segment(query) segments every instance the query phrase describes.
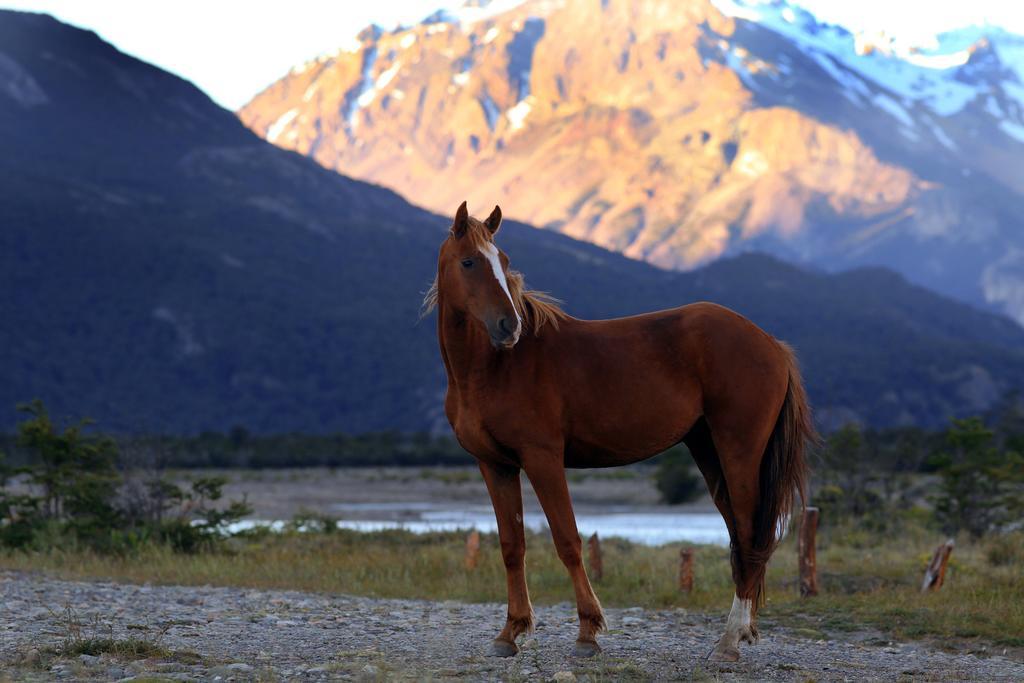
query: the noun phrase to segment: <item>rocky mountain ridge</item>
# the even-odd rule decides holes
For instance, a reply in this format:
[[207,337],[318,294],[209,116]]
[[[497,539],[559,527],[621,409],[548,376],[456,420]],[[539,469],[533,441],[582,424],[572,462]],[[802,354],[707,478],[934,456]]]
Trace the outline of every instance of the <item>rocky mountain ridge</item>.
[[525,0],[437,15],[419,25],[393,31],[367,29],[356,44],[298,67],[238,112],[248,127],[277,145],[308,155],[326,167],[392,187],[416,203],[439,211],[467,197],[473,204],[498,200],[510,216],[668,268],[687,269],[752,248],[828,269],[885,264],[936,290],[1024,319],[1024,183],[1019,161],[1024,152],[1024,39],[994,29],[959,32],[931,51],[902,49],[816,22],[810,14],[784,2],[756,4],[701,0]]

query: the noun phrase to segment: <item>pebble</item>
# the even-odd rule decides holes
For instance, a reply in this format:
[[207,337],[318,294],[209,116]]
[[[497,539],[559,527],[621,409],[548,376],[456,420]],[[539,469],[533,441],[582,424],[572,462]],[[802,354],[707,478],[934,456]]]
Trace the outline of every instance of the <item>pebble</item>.
[[[5,603],[0,605],[0,669],[14,680],[43,681],[55,679],[93,681],[127,680],[157,675],[163,679],[188,681],[269,679],[354,680],[464,678],[471,681],[525,678],[563,683],[628,678],[793,681],[894,680],[911,676],[925,680],[1024,680],[1024,662],[998,654],[990,657],[946,653],[921,643],[892,643],[869,632],[830,632],[828,641],[806,638],[786,630],[783,617],[762,624],[760,645],[743,647],[741,662],[720,666],[703,660],[720,635],[729,605],[717,613],[702,614],[684,610],[607,609],[608,622],[629,627],[599,636],[604,653],[593,658],[573,661],[573,671],[564,669],[577,634],[573,604],[537,607],[537,631],[520,641],[521,654],[505,659],[486,657],[491,640],[504,624],[506,605],[371,599],[351,596],[229,588],[122,585],[102,582],[60,581],[32,573],[0,573]],[[103,637],[139,637],[138,624],[149,624],[163,649],[199,658],[198,664],[178,657],[128,661],[85,655],[53,663],[49,671],[39,669],[43,649],[59,646],[63,636],[59,615],[65,604],[72,605],[82,625],[105,621]]]

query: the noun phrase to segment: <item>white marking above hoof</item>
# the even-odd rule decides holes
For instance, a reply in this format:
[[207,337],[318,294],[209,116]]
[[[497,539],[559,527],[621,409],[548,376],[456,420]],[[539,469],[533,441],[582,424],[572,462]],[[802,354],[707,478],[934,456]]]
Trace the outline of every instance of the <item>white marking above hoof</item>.
[[740,657],[739,648],[740,641],[751,644],[756,644],[756,636],[752,627],[752,599],[741,600],[735,595],[724,633],[713,651],[707,658],[712,661],[731,662],[738,661]]
[[752,622],[752,600],[749,599],[741,600],[735,594],[730,613],[728,617],[726,628],[726,633],[735,633],[738,635],[746,633],[750,633],[752,638],[751,624]]

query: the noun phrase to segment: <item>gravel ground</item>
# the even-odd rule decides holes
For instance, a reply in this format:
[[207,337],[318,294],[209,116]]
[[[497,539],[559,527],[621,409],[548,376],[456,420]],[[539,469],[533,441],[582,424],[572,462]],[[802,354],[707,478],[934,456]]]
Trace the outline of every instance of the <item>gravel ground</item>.
[[[678,610],[608,609],[609,632],[600,639],[605,652],[585,661],[570,657],[575,631],[575,612],[569,604],[537,608],[538,625],[515,658],[500,659],[486,656],[489,639],[500,630],[504,605],[372,599],[348,596],[229,588],[125,585],[112,583],[59,581],[34,574],[1,573],[0,578],[0,663],[7,678],[18,680],[112,680],[136,678],[175,680],[390,680],[394,679],[537,680],[888,680],[1024,680],[1024,664],[997,656],[986,658],[940,652],[921,644],[888,644],[869,632],[845,634],[843,642],[806,639],[764,621],[760,645],[744,648],[742,662],[720,666],[703,660],[719,634],[725,615],[707,615]],[[68,605],[82,637],[142,638],[158,642],[167,652],[162,656],[133,661],[107,655],[62,657],[52,654],[69,632]]]

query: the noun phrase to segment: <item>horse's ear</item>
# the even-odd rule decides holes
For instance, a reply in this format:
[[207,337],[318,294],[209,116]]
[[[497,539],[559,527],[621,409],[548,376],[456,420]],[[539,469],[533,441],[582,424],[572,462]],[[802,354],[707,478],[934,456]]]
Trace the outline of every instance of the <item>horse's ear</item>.
[[466,201],[463,201],[458,208],[451,230],[451,234],[460,239],[466,232],[468,225],[468,213]]
[[500,226],[502,218],[502,213],[500,207],[496,205],[494,209],[488,218],[483,222],[491,234],[493,236],[497,231]]

